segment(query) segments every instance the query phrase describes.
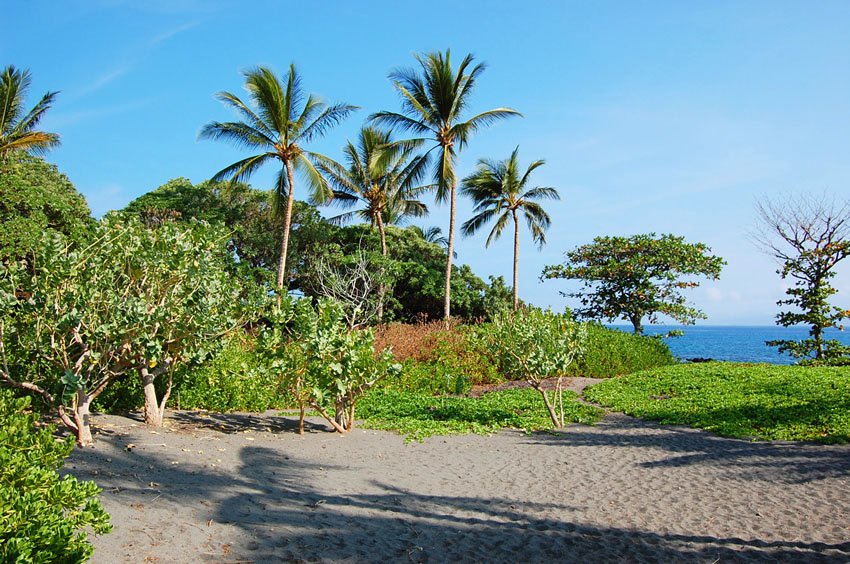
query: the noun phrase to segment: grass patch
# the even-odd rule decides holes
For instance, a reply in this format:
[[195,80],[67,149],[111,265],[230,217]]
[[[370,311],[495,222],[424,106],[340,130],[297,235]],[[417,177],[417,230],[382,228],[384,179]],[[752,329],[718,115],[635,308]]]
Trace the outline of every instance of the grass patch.
[[666,424],[683,424],[711,431],[720,435],[758,440],[808,440],[829,443],[850,443],[850,367],[810,367],[714,362],[710,363],[671,366],[641,372],[604,382],[585,390],[585,397],[592,401],[633,416],[654,420]]
[[[540,396],[535,390],[517,389],[488,393],[479,398],[434,396],[388,390],[374,390],[358,403],[357,415],[365,428],[396,431],[406,436],[408,440],[422,440],[428,436],[471,433],[489,434],[504,428],[520,429],[528,432],[551,429],[551,421]],[[564,393],[566,421],[587,424],[596,423],[603,411],[579,402],[575,393],[568,391]]]

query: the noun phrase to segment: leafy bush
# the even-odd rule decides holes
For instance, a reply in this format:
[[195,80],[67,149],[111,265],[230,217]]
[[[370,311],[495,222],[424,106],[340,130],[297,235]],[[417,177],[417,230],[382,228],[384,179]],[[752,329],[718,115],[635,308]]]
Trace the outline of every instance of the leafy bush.
[[[528,389],[516,389],[484,394],[481,398],[455,397],[439,397],[389,390],[376,390],[369,393],[360,403],[360,415],[364,420],[363,425],[367,428],[398,431],[413,440],[421,440],[429,436],[438,435],[470,433],[488,434],[503,428],[521,429],[529,432],[550,429],[551,423],[548,413],[541,404],[535,391]],[[598,420],[602,412],[597,408],[580,403],[574,392],[565,392],[565,421],[591,424]]]
[[315,308],[308,297],[295,301],[288,298],[270,318],[272,326],[262,334],[259,343],[259,350],[270,371],[281,376],[284,383],[294,396],[301,409],[300,432],[304,427],[304,408],[306,404],[317,410],[339,433],[346,433],[354,427],[356,404],[366,391],[385,375],[397,373],[401,367],[394,363],[390,352],[385,350],[377,355],[374,350],[374,333],[370,330],[350,330],[345,322],[343,309],[337,302],[320,300]]
[[52,428],[34,429],[35,418],[28,410],[30,401],[28,397],[16,399],[9,391],[0,389],[0,562],[83,562],[93,553],[93,547],[88,543],[87,528],[99,535],[110,531],[109,517],[96,497],[101,490],[92,482],[80,482],[73,476],[60,477],[57,472],[73,447],[73,438],[58,442],[52,435]]
[[599,324],[591,323],[587,327],[587,334],[583,352],[568,369],[568,374],[574,376],[605,378],[627,374],[656,367],[674,364],[675,360],[666,343],[659,339],[607,328]]
[[[558,429],[566,424],[566,415],[561,378],[575,358],[583,352],[586,326],[575,322],[568,313],[560,314],[533,308],[498,314],[489,330],[483,337],[498,362],[500,373],[510,380],[525,380],[540,393],[554,426]],[[554,390],[548,391],[543,381],[549,378],[556,378]]]
[[712,431],[721,435],[770,440],[813,440],[823,442],[850,442],[850,367],[825,368],[712,362],[671,366],[637,373],[603,382],[585,391],[585,396],[590,400],[634,416],[651,419],[667,424],[684,424]]
[[281,375],[272,373],[264,368],[256,350],[256,340],[245,334],[236,334],[212,360],[198,367],[188,369],[183,376],[178,379],[176,398],[177,407],[181,409],[203,409],[219,412],[240,411],[261,412],[270,409],[281,409],[294,405],[294,398],[287,395],[281,381]]

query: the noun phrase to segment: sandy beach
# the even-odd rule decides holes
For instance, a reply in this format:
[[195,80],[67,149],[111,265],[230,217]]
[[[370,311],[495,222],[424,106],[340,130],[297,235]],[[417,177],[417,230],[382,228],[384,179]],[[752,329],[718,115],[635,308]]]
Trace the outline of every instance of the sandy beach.
[[329,432],[321,420],[312,420],[304,437],[295,433],[295,419],[272,415],[208,415],[190,412],[171,412],[165,428],[153,431],[131,417],[96,416],[96,448],[76,449],[63,470],[98,483],[114,525],[113,533],[95,539],[95,562],[224,562],[331,561],[366,562],[617,562],[850,561],[850,447],[779,443],[757,443],[723,438],[688,428],[657,425],[610,413],[596,426],[573,426],[564,432],[531,434],[507,430],[494,435],[433,437],[422,443],[407,443],[396,434],[358,429],[345,438]]

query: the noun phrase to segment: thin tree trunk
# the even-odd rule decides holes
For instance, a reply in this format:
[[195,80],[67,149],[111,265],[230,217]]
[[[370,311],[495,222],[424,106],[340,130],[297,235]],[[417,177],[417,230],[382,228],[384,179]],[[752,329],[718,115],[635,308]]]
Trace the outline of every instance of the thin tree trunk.
[[284,281],[286,270],[287,255],[289,242],[293,206],[294,202],[294,179],[292,170],[291,161],[285,159],[284,164],[288,180],[289,186],[286,209],[284,219],[283,233],[279,263],[277,282],[277,306],[280,308],[282,297],[285,291],[284,286]]
[[516,210],[512,210],[512,213],[515,226],[514,251],[513,276],[513,307],[515,311],[518,309],[519,302],[518,295],[518,268],[519,246],[519,225]]
[[539,383],[536,384],[532,382],[530,382],[535,389],[542,395],[543,399],[553,425],[556,429],[561,428],[555,408],[547,394],[545,390],[541,387]]
[[[380,234],[382,255],[385,259],[388,255],[388,251],[386,239],[386,234],[382,216],[379,213],[377,217],[377,224]],[[378,299],[379,299],[377,315],[377,323],[382,323],[384,308],[384,302],[386,289],[382,281],[378,288]]]
[[448,329],[450,317],[451,289],[451,283],[452,265],[454,249],[454,235],[456,208],[456,184],[453,182],[450,195],[450,219],[448,235],[447,256],[447,262],[445,278],[444,319],[445,328]]

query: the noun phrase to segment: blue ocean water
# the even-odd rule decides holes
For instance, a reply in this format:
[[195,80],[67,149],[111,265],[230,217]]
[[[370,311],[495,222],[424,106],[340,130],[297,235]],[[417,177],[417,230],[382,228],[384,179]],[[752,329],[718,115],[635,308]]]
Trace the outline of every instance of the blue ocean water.
[[[791,364],[795,362],[790,356],[779,354],[776,348],[765,345],[765,341],[782,339],[791,340],[800,340],[808,337],[808,327],[756,326],[702,326],[650,325],[644,329],[646,335],[665,334],[672,330],[684,330],[684,336],[664,339],[673,353],[679,359],[706,358],[717,360],[743,362],[760,362],[778,364]],[[836,339],[850,346],[850,331],[840,331],[829,328],[825,333],[827,339]],[[613,325],[612,328],[631,332],[631,326]]]

